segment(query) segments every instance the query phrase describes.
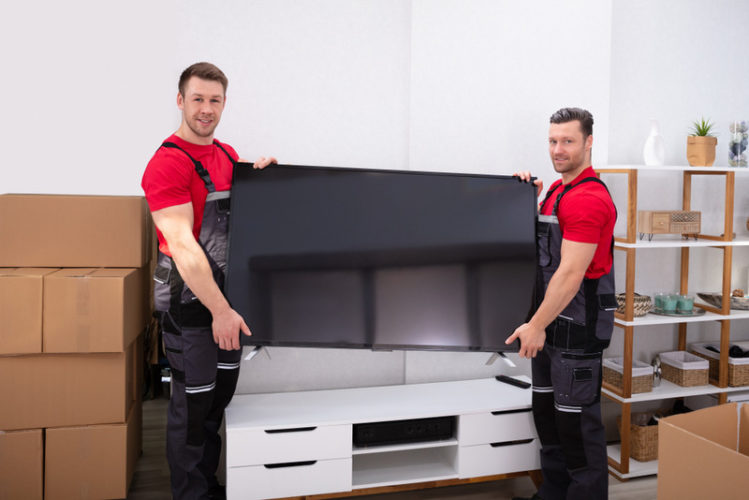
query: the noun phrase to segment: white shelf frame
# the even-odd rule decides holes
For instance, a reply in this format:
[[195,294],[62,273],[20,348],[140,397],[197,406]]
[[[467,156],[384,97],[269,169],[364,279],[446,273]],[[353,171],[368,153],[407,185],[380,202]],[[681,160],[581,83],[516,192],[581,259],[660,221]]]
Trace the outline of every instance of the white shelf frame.
[[[670,166],[652,167],[641,165],[611,165],[595,169],[600,174],[627,174],[626,236],[615,237],[615,249],[626,254],[626,290],[628,294],[624,314],[616,317],[615,324],[624,330],[624,368],[622,389],[614,392],[611,387],[602,389],[602,394],[621,405],[623,421],[630,419],[632,403],[715,393],[720,395],[719,402],[725,402],[726,393],[742,389],[727,387],[727,352],[730,339],[730,322],[735,319],[748,318],[749,313],[732,311],[729,306],[730,278],[734,247],[749,246],[749,238],[735,238],[733,224],[736,174],[749,174],[749,169],[730,167],[710,167]],[[635,279],[635,252],[639,249],[674,248],[680,249],[681,257],[680,293],[688,293],[689,249],[699,247],[714,247],[722,251],[723,266],[722,307],[702,306],[706,311],[705,315],[685,317],[673,317],[650,314],[638,318],[634,317],[633,298]],[[667,324],[677,324],[679,331],[679,349],[686,349],[687,323],[717,321],[721,324],[721,350],[725,351],[720,360],[720,387],[712,384],[691,388],[683,388],[664,380],[650,393],[631,394],[634,329],[640,326]],[[680,236],[654,235],[655,240],[638,239],[639,233],[636,229],[638,186],[638,172],[647,170],[681,172],[683,180],[682,193],[682,210],[691,210],[692,175],[721,175],[725,177],[725,193],[723,234],[719,236],[703,234],[698,235],[698,239],[684,239]],[[622,444],[608,448],[609,470],[620,479],[657,473],[657,461],[641,464],[629,457],[629,426],[623,426],[621,433]]]
[[354,455],[353,460],[353,471],[352,482],[354,490],[423,482],[459,479],[457,460],[458,447],[456,443],[454,449],[440,448],[428,448],[399,451],[376,455]]
[[[617,479],[622,480],[653,475],[657,474],[658,468],[658,459],[645,462],[641,462],[631,458],[629,460],[629,473],[622,473],[610,465],[609,466],[609,472],[617,478]],[[610,459],[617,460],[621,455],[621,444],[609,444],[607,447],[607,454]]]
[[613,165],[599,166],[595,167],[595,172],[605,172],[615,170],[631,170],[654,171],[670,171],[693,172],[697,173],[704,172],[712,173],[713,172],[735,172],[739,174],[749,174],[749,168],[745,167],[707,166],[669,165],[659,166],[650,166],[635,164],[611,164]]
[[352,452],[353,456],[368,454],[388,453],[411,450],[418,449],[437,448],[454,446],[458,446],[458,442],[456,438],[452,438],[450,439],[437,441],[417,442],[408,444],[375,446],[367,447],[354,446]]
[[745,391],[749,388],[749,386],[729,387],[722,388],[712,384],[688,387],[683,387],[666,380],[661,380],[658,386],[653,387],[653,391],[642,393],[638,393],[634,394],[630,397],[625,398],[605,388],[602,389],[602,394],[621,403],[636,403],[686,397],[699,395],[727,393]]

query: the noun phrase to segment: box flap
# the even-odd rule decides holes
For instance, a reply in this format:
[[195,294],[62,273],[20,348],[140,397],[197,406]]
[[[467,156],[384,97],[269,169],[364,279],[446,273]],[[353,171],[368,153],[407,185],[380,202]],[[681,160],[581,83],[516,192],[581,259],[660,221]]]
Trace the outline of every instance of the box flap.
[[134,273],[138,271],[138,269],[128,268],[101,268],[96,270],[89,274],[90,277],[95,278],[121,278],[129,275]]
[[740,404],[739,447],[739,453],[749,456],[749,404]]
[[[682,414],[671,416],[661,420],[685,430],[699,437],[731,449],[733,451],[737,451],[737,433],[738,419],[736,403],[729,403]],[[715,424],[720,421],[720,425]]]
[[42,277],[57,271],[59,268],[0,268],[0,277]]
[[[749,477],[746,473],[749,468],[749,457],[736,452],[736,426],[724,421],[723,417],[731,420],[731,410],[733,415],[733,424],[737,422],[735,405],[722,405],[691,413],[662,419],[659,424],[658,498],[670,499],[685,498],[739,498],[736,493],[749,491]],[[733,435],[732,445],[727,447],[697,435],[686,428],[699,428],[704,425],[728,429]],[[720,408],[719,412],[709,411]],[[708,412],[702,415],[696,415],[703,412]]]
[[56,272],[49,275],[48,278],[56,279],[65,278],[69,278],[84,277],[90,275],[97,270],[94,268],[65,268],[59,270]]

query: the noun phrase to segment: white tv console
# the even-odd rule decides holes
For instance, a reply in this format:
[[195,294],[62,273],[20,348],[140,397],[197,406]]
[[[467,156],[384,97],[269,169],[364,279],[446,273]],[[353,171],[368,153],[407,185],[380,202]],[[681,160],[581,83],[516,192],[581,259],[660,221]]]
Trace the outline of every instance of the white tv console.
[[[539,445],[531,413],[531,390],[517,388],[491,379],[433,383],[235,396],[226,411],[226,478],[228,499],[262,499],[344,492],[404,484],[449,481],[489,476],[529,474],[538,482]],[[446,440],[359,448],[353,446],[352,429],[353,424],[437,417],[456,416],[456,436]]]

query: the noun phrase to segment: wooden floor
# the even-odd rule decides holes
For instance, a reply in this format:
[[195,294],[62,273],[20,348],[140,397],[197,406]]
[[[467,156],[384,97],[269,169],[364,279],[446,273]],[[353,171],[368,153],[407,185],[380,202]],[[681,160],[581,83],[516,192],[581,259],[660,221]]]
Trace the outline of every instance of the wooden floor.
[[[138,462],[128,496],[129,500],[162,500],[170,498],[169,473],[165,455],[165,436],[166,414],[168,402],[165,398],[143,401],[143,454]],[[471,500],[508,499],[518,495],[530,497],[535,491],[535,487],[529,478],[517,478],[506,480],[407,492],[362,496],[356,498],[366,500],[467,499]],[[610,476],[609,500],[655,500],[657,484],[654,476],[621,482]]]

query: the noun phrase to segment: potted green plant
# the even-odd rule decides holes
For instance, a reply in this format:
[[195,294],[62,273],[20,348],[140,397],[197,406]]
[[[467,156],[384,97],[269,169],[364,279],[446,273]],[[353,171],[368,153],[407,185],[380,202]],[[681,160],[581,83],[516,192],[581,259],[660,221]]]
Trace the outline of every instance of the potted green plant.
[[717,139],[712,133],[714,124],[702,118],[693,123],[692,132],[687,138],[687,159],[690,166],[712,166],[714,162]]

